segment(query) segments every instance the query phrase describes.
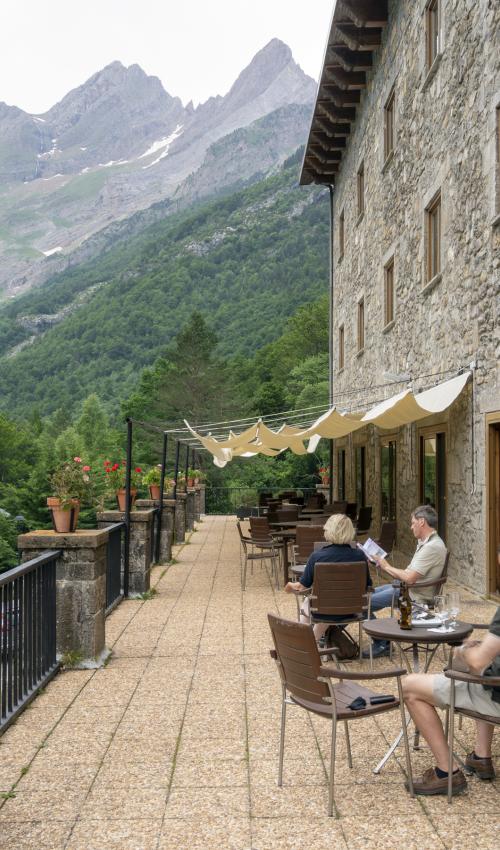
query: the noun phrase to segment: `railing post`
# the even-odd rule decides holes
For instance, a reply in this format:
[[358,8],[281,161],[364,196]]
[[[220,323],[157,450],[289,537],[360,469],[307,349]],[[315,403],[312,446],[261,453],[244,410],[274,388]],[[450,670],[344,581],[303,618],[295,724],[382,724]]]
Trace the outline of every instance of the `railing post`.
[[100,666],[109,654],[105,647],[106,575],[108,534],[107,530],[88,529],[66,534],[45,530],[34,531],[20,536],[17,540],[23,563],[50,550],[62,550],[56,568],[57,642],[57,652],[59,656],[69,654],[78,657],[78,666],[93,667]]
[[[135,510],[130,513],[129,562],[128,591],[135,595],[141,594],[150,590],[151,556],[151,537],[155,512],[154,508],[143,510]],[[125,514],[118,511],[104,511],[97,514],[97,527],[104,529],[111,524],[124,521]]]
[[176,443],[175,467],[174,474],[174,481],[173,498],[175,499],[177,496],[177,492],[178,474],[179,468],[180,446],[180,441],[177,440]]
[[160,485],[160,491],[159,510],[157,522],[157,532],[155,550],[155,563],[160,563],[161,541],[163,520],[164,504],[164,488],[166,468],[166,463],[168,443],[168,433],[164,431],[163,438],[162,459],[162,463]]
[[129,579],[130,545],[130,516],[131,504],[130,504],[132,452],[132,421],[129,417],[127,420],[127,446],[126,469],[126,494],[125,515],[124,519],[126,527],[125,530],[124,553],[124,568],[123,587],[124,597],[129,596]]

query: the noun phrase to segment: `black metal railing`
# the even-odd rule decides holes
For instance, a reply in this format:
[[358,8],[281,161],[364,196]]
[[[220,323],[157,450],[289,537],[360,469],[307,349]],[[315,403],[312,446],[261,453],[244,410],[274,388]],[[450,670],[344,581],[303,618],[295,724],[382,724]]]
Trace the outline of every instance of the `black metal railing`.
[[58,550],[48,552],[12,569],[0,574],[0,733],[8,726],[59,668],[56,656],[56,563],[61,554]]
[[159,526],[159,521],[161,509],[158,507],[154,509],[154,513],[152,519],[151,531],[150,552],[151,564],[155,563],[156,559],[156,553],[157,549],[156,542],[160,529]]
[[238,507],[243,506],[253,507],[259,505],[259,493],[264,491],[267,492],[273,491],[277,494],[282,491],[293,489],[299,494],[307,498],[308,494],[317,493],[314,487],[307,488],[287,487],[283,486],[265,488],[239,487],[215,487],[207,486],[205,494],[205,513],[210,514],[229,515],[236,514]]
[[107,548],[106,591],[106,614],[110,612],[116,606],[123,596],[123,585],[122,581],[123,573],[123,541],[126,524],[122,522],[110,524],[107,528],[109,534]]

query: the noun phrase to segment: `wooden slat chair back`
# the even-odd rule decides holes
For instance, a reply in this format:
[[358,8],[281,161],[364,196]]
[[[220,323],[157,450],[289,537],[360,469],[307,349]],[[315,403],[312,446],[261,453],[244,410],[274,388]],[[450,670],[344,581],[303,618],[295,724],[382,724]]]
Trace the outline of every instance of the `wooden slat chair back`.
[[276,511],[277,517],[277,522],[292,522],[298,520],[299,512],[298,506],[289,505],[289,506],[280,508]]
[[386,551],[389,556],[392,556],[395,545],[396,539],[397,525],[396,521],[386,521],[388,520],[382,522],[381,526],[380,535],[376,541],[380,547]]
[[306,502],[305,509],[316,510],[321,508],[324,502],[320,495],[312,494],[307,497]]
[[347,506],[347,501],[335,501],[330,504],[325,504],[324,509],[324,513],[329,515],[340,514],[346,514]]
[[367,606],[366,583],[366,563],[357,561],[341,563],[319,562],[315,564],[311,598],[311,612],[313,616],[316,614],[336,616],[353,615],[363,615]]
[[277,587],[279,583],[279,551],[270,535],[270,528],[266,517],[249,517],[250,529],[249,537],[244,535],[239,522],[237,524],[241,547],[244,557],[244,561],[241,572],[241,584],[242,590],[246,590],[246,583],[247,565],[250,561],[253,574],[253,561],[263,561],[269,559],[271,564],[271,573],[275,580]]
[[[297,526],[296,533],[296,537],[295,560],[297,564],[305,564],[314,550],[314,545],[318,538],[319,534],[317,526]],[[322,545],[327,545],[325,540]]]
[[[288,705],[297,706],[331,721],[331,734],[328,815],[332,817],[334,806],[334,780],[337,728],[339,721],[344,723],[349,768],[353,766],[348,726],[347,722],[399,709],[403,731],[408,780],[411,795],[413,796],[413,783],[401,684],[401,676],[407,672],[403,669],[395,669],[373,673],[359,673],[338,669],[332,664],[322,664],[322,655],[327,655],[331,650],[318,650],[312,627],[306,624],[292,622],[268,613],[268,618],[274,645],[271,655],[277,663],[282,686],[282,701],[278,780],[278,786],[282,787],[286,716]],[[398,695],[393,702],[371,706],[370,699],[377,693],[359,684],[356,680],[372,680],[392,677],[397,680]],[[348,707],[357,697],[363,697],[367,707],[354,710]],[[332,679],[340,680],[338,684],[333,684]]]
[[269,542],[271,539],[271,530],[268,519],[267,517],[249,517],[251,537],[255,541],[260,541]]
[[356,521],[357,515],[357,503],[351,503],[347,502],[346,513],[346,515],[350,518],[353,523]]
[[368,533],[370,529],[372,517],[372,506],[365,506],[360,508],[358,516],[356,533],[359,535]]

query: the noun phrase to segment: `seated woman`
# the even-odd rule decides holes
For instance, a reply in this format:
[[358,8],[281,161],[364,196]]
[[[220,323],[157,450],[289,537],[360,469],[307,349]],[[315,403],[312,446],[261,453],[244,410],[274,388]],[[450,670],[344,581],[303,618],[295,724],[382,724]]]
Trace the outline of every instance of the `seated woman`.
[[[333,514],[324,525],[324,535],[327,545],[312,553],[308,560],[300,580],[295,582],[288,582],[285,586],[285,591],[289,593],[303,591],[311,587],[313,582],[315,564],[319,562],[337,563],[366,562],[366,588],[372,585],[367,559],[361,549],[352,547],[351,544],[355,537],[354,527],[350,519],[345,514]],[[321,639],[330,624],[346,618],[325,615],[324,622],[314,624],[314,631],[316,640]],[[309,623],[309,600],[305,599],[301,614],[301,622]]]

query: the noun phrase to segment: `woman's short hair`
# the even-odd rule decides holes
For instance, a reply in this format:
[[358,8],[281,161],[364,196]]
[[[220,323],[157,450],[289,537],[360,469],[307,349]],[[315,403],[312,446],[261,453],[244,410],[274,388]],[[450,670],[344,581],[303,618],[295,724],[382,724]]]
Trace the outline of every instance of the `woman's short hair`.
[[347,544],[351,543],[355,536],[354,527],[349,517],[343,514],[334,514],[329,517],[324,526],[324,536],[326,541],[333,544]]

